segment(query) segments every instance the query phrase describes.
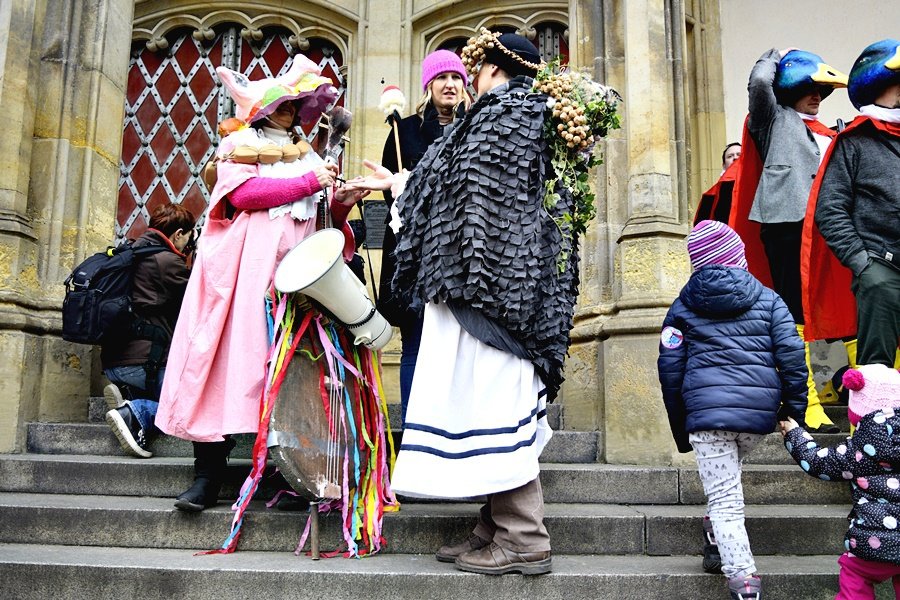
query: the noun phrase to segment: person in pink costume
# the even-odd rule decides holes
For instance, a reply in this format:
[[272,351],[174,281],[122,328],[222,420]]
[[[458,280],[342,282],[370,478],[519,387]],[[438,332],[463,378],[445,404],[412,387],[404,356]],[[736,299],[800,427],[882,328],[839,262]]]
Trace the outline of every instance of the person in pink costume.
[[216,73],[236,103],[236,128],[221,140],[216,156],[216,183],[213,187],[203,232],[174,335],[156,423],[163,432],[194,442],[195,483],[175,500],[176,508],[197,512],[216,504],[227,466],[227,457],[234,444],[229,434],[257,432],[268,342],[264,303],[276,266],[287,252],[316,230],[316,197],[321,191],[329,195],[333,223],[349,238],[344,259],[352,257],[352,233],[346,225],[346,215],[363,194],[338,188],[331,194],[338,167],[327,164],[301,140],[292,135],[294,124],[318,118],[336,98],[336,90],[309,59],[297,54],[289,70],[279,78],[250,81],[242,74],[220,67]]

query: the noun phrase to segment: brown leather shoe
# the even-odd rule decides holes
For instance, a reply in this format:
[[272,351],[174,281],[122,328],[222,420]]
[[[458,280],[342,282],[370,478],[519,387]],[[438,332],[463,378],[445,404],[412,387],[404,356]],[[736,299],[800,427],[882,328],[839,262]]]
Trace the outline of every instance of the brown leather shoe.
[[461,554],[455,561],[456,568],[464,571],[490,575],[501,575],[509,573],[520,573],[526,575],[539,575],[551,572],[551,551],[517,553],[493,543],[489,546]]
[[491,542],[480,537],[471,532],[465,541],[452,546],[448,545],[441,547],[435,556],[438,561],[452,563],[456,561],[457,557],[466,552],[480,549],[490,544]]

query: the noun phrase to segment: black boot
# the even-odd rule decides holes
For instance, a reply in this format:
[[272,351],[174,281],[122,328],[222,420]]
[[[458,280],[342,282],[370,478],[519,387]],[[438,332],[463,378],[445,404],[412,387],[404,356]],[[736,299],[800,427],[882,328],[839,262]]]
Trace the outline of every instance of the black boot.
[[227,459],[230,452],[237,443],[232,439],[228,438],[221,442],[193,442],[195,461],[195,480],[191,487],[176,498],[175,507],[188,512],[198,512],[216,505],[227,468]]

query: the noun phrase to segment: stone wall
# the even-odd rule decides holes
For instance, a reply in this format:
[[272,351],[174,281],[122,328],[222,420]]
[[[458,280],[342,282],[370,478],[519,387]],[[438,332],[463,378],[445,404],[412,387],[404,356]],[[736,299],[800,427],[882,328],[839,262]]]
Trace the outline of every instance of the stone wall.
[[94,0],[73,2],[10,0],[0,7],[0,109],[9,121],[0,148],[0,301],[0,349],[3,393],[0,397],[0,451],[21,450],[24,444],[24,423],[29,420],[83,420],[95,372],[93,348],[65,343],[58,338],[63,281],[72,265],[109,241],[117,182],[124,88],[133,6],[130,0]]

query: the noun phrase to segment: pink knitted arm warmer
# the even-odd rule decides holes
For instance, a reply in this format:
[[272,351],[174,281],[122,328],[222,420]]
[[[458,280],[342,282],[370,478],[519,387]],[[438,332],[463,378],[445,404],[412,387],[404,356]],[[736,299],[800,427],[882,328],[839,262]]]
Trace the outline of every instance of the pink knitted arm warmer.
[[283,179],[273,178],[256,177],[249,179],[233,190],[228,196],[232,205],[239,210],[256,210],[272,208],[298,200],[314,194],[322,189],[314,172],[311,171],[300,177]]

